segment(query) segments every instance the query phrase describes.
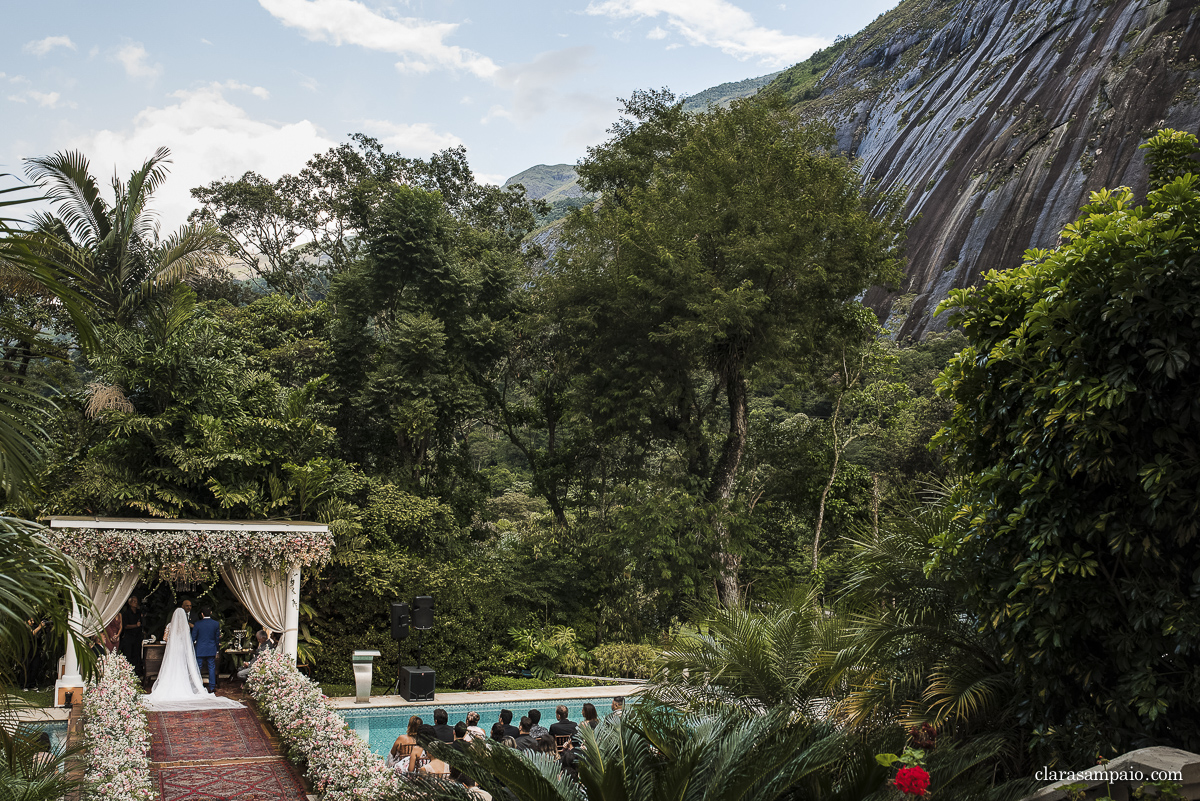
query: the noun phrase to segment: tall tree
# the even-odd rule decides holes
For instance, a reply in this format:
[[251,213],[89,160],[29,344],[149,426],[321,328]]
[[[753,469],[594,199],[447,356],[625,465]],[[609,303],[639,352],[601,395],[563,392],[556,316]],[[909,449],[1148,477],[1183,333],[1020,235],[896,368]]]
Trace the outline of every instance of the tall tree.
[[953,544],[973,570],[970,596],[999,639],[1005,657],[1030,689],[1020,718],[1040,746],[1079,761],[1156,743],[1194,750],[1200,747],[1200,619],[1194,601],[1200,591],[1200,450],[1200,180],[1196,136],[1163,130],[1148,143],[1152,190],[1139,206],[1128,188],[1095,192],[1078,221],[1065,227],[1059,248],[1027,251],[1024,263],[1008,271],[989,273],[982,287],[954,291],[944,305],[970,342],[942,373],[939,389],[956,403],[952,418],[937,437],[965,478],[961,497],[972,528]]
[[322,297],[333,277],[341,273],[366,252],[366,232],[376,211],[398,184],[438,192],[452,216],[482,228],[506,226],[522,233],[532,227],[533,215],[521,192],[476,183],[463,147],[450,148],[423,160],[386,152],[377,140],[362,134],[352,134],[350,140],[313,156],[299,173],[285,175],[273,183],[252,171],[233,181],[220,180],[192,190],[192,196],[203,205],[189,216],[190,221],[215,223],[227,237],[229,254],[248,272],[276,290],[304,297]]
[[115,177],[112,182],[113,200],[111,206],[103,197],[85,156],[75,150],[26,160],[29,178],[43,185],[57,213],[35,215],[30,244],[44,258],[70,271],[79,290],[89,297],[102,319],[128,326],[150,301],[163,295],[199,269],[216,265],[221,258],[222,236],[212,224],[188,224],[162,239],[156,217],[150,209],[151,197],[166,178],[170,161],[167,148],[160,148],[124,182]]
[[672,449],[699,501],[710,504],[722,566],[717,588],[725,603],[737,602],[739,557],[729,529],[728,515],[748,441],[750,386],[761,375],[787,373],[815,377],[836,343],[870,338],[875,327],[862,325],[855,297],[869,286],[897,278],[903,231],[898,197],[865,190],[852,161],[838,154],[829,130],[799,124],[777,100],[737,100],[728,108],[688,116],[670,92],[637,92],[628,102],[610,141],[591,150],[578,169],[584,189],[604,195],[597,209],[583,209],[570,216],[557,262],[540,283],[554,303],[557,325],[571,333],[578,374],[574,387],[576,403],[599,439],[618,438],[630,443],[629,458],[643,462],[660,448]]
[[519,237],[528,228],[476,224],[454,215],[441,193],[396,184],[377,203],[364,231],[365,255],[335,279],[331,292],[333,368],[342,407],[339,428],[346,454],[379,470],[397,473],[405,483],[430,491],[454,493],[462,472],[451,468],[466,441],[467,430],[482,418],[489,401],[493,366],[508,344],[510,324],[518,309],[513,292],[529,271]]

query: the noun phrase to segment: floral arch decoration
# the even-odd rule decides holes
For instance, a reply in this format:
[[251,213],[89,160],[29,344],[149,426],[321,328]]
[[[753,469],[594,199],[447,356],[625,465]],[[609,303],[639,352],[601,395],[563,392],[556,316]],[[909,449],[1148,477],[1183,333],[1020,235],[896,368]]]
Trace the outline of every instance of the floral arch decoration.
[[[46,539],[80,564],[84,589],[93,602],[93,609],[77,610],[70,625],[82,634],[96,633],[115,617],[139,578],[180,581],[201,580],[219,575],[259,622],[281,634],[280,651],[296,659],[301,567],[320,567],[329,561],[334,541],[326,525],[307,521],[272,521],[51,517]],[[66,690],[81,690],[83,683],[74,649],[68,648],[64,673],[55,685],[60,700]]]
[[135,570],[147,577],[168,573],[171,579],[184,579],[195,573],[209,574],[214,565],[233,569],[264,568],[320,567],[329,562],[334,540],[326,525],[307,521],[268,521],[106,518],[92,517],[52,517],[48,534],[49,541],[91,572],[113,575]]

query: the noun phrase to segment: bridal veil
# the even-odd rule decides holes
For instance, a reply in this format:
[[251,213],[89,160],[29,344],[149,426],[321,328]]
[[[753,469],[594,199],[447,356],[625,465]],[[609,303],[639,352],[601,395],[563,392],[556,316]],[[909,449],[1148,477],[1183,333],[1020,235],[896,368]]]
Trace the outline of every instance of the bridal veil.
[[150,711],[183,711],[228,708],[241,708],[243,704],[226,698],[220,698],[204,689],[198,666],[186,613],[180,608],[174,612],[168,628],[164,653],[158,676],[149,694],[142,697],[142,704]]

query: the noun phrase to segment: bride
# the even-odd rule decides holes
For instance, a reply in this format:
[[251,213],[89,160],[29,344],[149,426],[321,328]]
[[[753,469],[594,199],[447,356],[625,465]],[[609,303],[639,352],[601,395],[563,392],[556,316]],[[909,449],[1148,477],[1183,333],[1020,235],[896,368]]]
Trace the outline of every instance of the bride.
[[220,698],[204,689],[199,671],[186,612],[181,607],[174,612],[167,630],[164,653],[159,672],[150,692],[141,699],[144,706],[150,711],[180,711],[227,708],[241,708],[243,704],[226,698]]

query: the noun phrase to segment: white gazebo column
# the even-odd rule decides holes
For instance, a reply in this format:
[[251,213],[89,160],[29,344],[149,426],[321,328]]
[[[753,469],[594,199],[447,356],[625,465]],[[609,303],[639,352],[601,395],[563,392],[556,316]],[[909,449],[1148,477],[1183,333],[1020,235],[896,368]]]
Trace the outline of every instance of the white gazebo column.
[[[81,701],[85,684],[79,670],[78,658],[75,647],[75,640],[68,636],[65,658],[65,665],[64,674],[56,679],[54,705],[60,707],[66,705],[66,693],[71,692],[73,705]],[[82,628],[81,616],[77,604],[72,600],[72,610],[69,620],[69,628],[77,634],[81,634]]]
[[292,657],[294,662],[297,655],[298,645],[298,631],[301,575],[299,566],[293,566],[288,574],[287,585],[287,595],[285,605],[285,628],[283,632],[280,646],[284,653]]

